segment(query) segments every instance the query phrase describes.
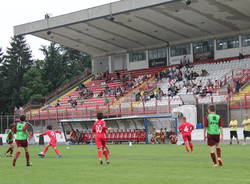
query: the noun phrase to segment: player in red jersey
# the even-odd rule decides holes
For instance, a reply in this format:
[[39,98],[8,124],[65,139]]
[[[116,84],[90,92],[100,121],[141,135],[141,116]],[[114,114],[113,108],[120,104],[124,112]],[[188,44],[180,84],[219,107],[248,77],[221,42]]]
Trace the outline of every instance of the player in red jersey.
[[9,145],[8,150],[7,150],[5,155],[8,157],[12,157],[14,146],[13,144],[14,140],[14,133],[12,129],[16,126],[13,124],[11,126],[10,124],[10,129],[7,134],[6,141],[7,144]]
[[95,133],[95,138],[96,146],[98,150],[98,159],[100,162],[100,164],[103,164],[102,157],[102,153],[105,157],[107,165],[108,163],[109,165],[110,161],[108,156],[110,152],[109,151],[107,148],[106,144],[107,138],[106,131],[109,129],[106,127],[106,123],[103,119],[103,113],[99,112],[97,114],[97,119],[92,128],[92,132]]
[[[191,152],[195,151],[193,149],[193,145],[191,141],[191,134],[194,129],[194,126],[190,123],[186,122],[186,117],[182,117],[181,122],[181,123],[178,128],[181,133],[185,144],[186,150],[188,152],[192,151]],[[190,145],[190,150],[189,148]]]
[[50,146],[53,147],[54,150],[57,155],[57,158],[61,158],[62,156],[58,149],[57,149],[56,145],[57,141],[56,137],[56,133],[62,134],[62,132],[57,130],[53,131],[52,128],[52,126],[51,125],[47,126],[47,128],[48,130],[45,132],[39,135],[40,136],[48,135],[48,136],[50,139],[50,141],[46,146],[42,152],[38,154],[41,157],[45,157],[45,155],[47,151]]

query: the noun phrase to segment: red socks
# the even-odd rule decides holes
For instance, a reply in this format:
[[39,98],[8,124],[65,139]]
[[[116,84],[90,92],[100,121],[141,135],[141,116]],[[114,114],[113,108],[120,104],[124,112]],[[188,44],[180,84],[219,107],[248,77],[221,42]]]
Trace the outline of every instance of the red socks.
[[212,160],[214,164],[217,164],[216,157],[215,153],[210,153],[211,157]]
[[54,150],[57,155],[60,155],[61,154],[57,148],[55,149]]
[[220,148],[216,148],[217,156],[218,157],[220,158],[221,156],[221,149]]
[[185,147],[187,152],[189,152],[189,148],[187,143],[185,143]]
[[106,160],[108,161],[109,160],[108,155],[109,155],[109,151],[108,150],[104,150],[106,151],[103,151],[103,155],[104,155]]
[[20,155],[20,152],[16,152],[16,154],[14,158],[14,160],[17,160]]
[[194,150],[193,149],[193,145],[190,141],[189,144],[189,145],[192,153]]
[[13,148],[9,148],[6,152],[6,154],[10,152],[11,155],[13,152]]
[[43,154],[47,154],[46,153],[48,150],[49,146],[48,145],[44,148],[43,153]]
[[98,159],[101,160],[102,158],[103,151],[100,149],[98,149]]

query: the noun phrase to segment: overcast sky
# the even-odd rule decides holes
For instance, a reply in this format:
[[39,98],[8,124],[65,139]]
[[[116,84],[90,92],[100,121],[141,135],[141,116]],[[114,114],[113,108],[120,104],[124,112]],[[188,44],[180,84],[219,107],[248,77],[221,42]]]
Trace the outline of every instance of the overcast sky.
[[[0,32],[0,45],[5,53],[6,48],[9,47],[10,38],[13,36],[13,27],[16,25],[22,24],[42,19],[44,19],[44,14],[48,13],[54,16],[60,15],[96,6],[116,1],[118,0],[58,0],[2,0],[0,8],[1,25]],[[35,59],[42,59],[43,56],[39,49],[41,45],[47,45],[49,42],[30,35],[26,37],[27,43],[29,44],[32,51],[32,54]]]

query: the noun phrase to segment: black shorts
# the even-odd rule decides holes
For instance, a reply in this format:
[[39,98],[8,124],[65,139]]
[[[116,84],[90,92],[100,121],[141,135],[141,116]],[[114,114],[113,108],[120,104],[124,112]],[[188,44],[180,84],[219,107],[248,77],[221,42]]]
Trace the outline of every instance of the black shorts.
[[234,138],[232,137],[238,138],[237,131],[230,131],[230,139]]
[[243,133],[244,137],[250,137],[250,131],[243,130]]

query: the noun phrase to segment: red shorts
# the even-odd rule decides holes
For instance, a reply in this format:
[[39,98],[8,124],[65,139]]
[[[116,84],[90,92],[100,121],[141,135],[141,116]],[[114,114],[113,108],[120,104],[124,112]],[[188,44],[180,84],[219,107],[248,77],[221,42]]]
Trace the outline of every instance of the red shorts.
[[11,144],[13,144],[13,141],[6,141],[6,143],[10,145]]
[[191,134],[183,134],[182,137],[184,142],[189,141],[191,141]]
[[49,146],[56,147],[56,143],[58,142],[52,141],[48,143]]
[[106,147],[106,143],[107,139],[106,137],[95,137],[96,147],[98,148],[102,148]]
[[28,141],[26,140],[16,140],[16,143],[17,147],[28,147]]
[[219,143],[220,141],[220,135],[213,135],[207,134],[207,144],[210,146],[214,146],[214,145]]

